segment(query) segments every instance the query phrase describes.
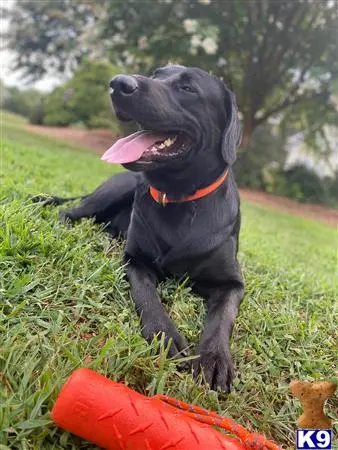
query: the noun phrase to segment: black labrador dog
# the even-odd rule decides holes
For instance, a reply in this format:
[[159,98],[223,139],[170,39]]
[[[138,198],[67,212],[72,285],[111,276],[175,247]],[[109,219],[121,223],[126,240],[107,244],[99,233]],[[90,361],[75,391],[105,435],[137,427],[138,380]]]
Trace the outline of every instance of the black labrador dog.
[[[244,285],[237,259],[238,241],[240,226],[240,208],[239,195],[232,169],[241,135],[235,96],[219,79],[198,68],[189,68],[177,65],[169,65],[155,71],[151,77],[118,75],[110,83],[112,104],[120,121],[137,121],[141,131],[119,140],[102,158],[111,163],[120,163],[130,171],[115,175],[82,200],[81,205],[64,212],[66,219],[72,221],[90,217],[106,225],[106,230],[114,237],[121,235],[126,237],[125,257],[127,262],[127,275],[136,309],[141,318],[143,335],[148,342],[156,335],[163,332],[170,349],[168,354],[172,357],[186,355],[187,341],[178,331],[163,307],[156,288],[159,281],[167,277],[189,275],[194,291],[206,299],[207,315],[194,366],[194,373],[198,374],[203,369],[205,378],[212,388],[229,392],[233,376],[230,342],[233,326],[244,292]],[[64,199],[54,197],[49,203],[63,203]]]

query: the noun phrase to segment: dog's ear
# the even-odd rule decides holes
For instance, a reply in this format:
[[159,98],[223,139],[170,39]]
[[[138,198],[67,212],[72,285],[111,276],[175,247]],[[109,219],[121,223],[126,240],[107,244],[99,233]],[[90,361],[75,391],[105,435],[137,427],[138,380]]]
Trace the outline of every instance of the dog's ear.
[[238,116],[238,111],[235,94],[233,93],[225,87],[225,106],[226,122],[222,137],[222,156],[227,165],[229,166],[233,165],[236,159],[236,150],[239,146],[241,141],[242,134],[241,129],[241,125]]

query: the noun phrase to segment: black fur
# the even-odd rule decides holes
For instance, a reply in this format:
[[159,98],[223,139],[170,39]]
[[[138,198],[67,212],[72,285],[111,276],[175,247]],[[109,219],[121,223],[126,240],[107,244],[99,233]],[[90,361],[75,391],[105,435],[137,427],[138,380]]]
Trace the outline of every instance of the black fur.
[[[171,339],[170,357],[186,353],[187,344],[164,309],[156,289],[157,282],[165,277],[189,275],[194,291],[205,298],[208,311],[198,350],[199,358],[193,366],[196,376],[203,367],[205,379],[213,389],[220,388],[228,393],[233,376],[233,368],[230,350],[230,340],[234,321],[244,294],[244,285],[237,258],[240,212],[239,196],[232,169],[240,139],[240,130],[234,94],[217,78],[199,69],[172,65],[159,69],[152,77],[136,76],[121,76],[112,80],[113,89],[112,100],[117,116],[123,121],[134,120],[146,129],[157,131],[180,130],[188,134],[192,141],[191,149],[178,156],[144,162],[140,161],[124,165],[131,171],[118,174],[105,182],[91,194],[83,198],[80,205],[65,212],[64,217],[72,222],[93,216],[97,222],[106,224],[106,230],[114,237],[120,234],[126,237],[125,257],[128,262],[127,273],[136,310],[141,318],[143,335],[149,341],[158,333],[164,332],[167,340]],[[155,202],[149,194],[149,184],[176,200],[213,183],[228,167],[229,173],[225,181],[217,190],[205,197],[191,202],[171,204],[164,207]],[[60,204],[61,198],[54,201]]]

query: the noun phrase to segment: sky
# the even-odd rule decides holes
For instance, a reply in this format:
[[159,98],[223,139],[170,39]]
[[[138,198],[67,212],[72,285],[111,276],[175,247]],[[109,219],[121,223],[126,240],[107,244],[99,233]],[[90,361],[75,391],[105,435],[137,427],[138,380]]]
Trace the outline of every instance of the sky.
[[[14,73],[11,67],[12,62],[14,53],[8,50],[1,50],[0,55],[1,62],[0,67],[0,77],[6,85],[11,86],[16,86],[22,88],[26,88],[33,87],[40,90],[45,91],[51,91],[56,85],[60,83],[60,79],[56,77],[46,76],[34,83],[26,84],[22,84],[22,75],[18,72]],[[0,6],[8,9],[13,7],[15,0],[0,0]],[[5,31],[8,26],[8,21],[0,17],[0,27],[1,31]],[[1,49],[5,43],[1,41]]]
[[16,86],[20,88],[29,88],[33,87],[42,91],[51,91],[56,85],[60,84],[60,79],[55,77],[46,76],[34,83],[26,84],[22,84],[22,75],[18,72],[14,73],[11,69],[11,63],[13,55],[10,51],[5,50],[1,52],[1,70],[0,77],[6,85],[11,86]]

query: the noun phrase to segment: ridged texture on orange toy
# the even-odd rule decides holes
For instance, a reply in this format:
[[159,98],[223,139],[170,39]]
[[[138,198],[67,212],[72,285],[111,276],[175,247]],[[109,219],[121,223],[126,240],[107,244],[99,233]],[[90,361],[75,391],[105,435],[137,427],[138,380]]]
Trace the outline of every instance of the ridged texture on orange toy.
[[[130,389],[123,384],[114,382],[88,369],[78,369],[71,376],[63,387],[52,411],[52,418],[58,426],[79,436],[103,448],[112,450],[242,450],[247,448],[278,449],[278,447],[266,440],[263,436],[250,434],[239,436],[240,439],[226,436],[212,428],[209,424],[223,427],[219,420],[229,421],[227,426],[246,430],[230,420],[219,417],[214,413],[210,413],[200,408],[185,404],[174,399],[159,396],[148,398]],[[242,437],[249,438],[251,442],[243,443]],[[271,443],[274,447],[266,445]],[[233,429],[234,434],[239,434]]]

